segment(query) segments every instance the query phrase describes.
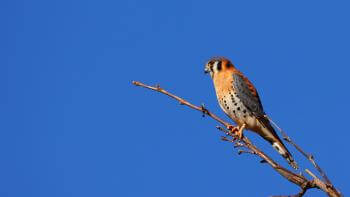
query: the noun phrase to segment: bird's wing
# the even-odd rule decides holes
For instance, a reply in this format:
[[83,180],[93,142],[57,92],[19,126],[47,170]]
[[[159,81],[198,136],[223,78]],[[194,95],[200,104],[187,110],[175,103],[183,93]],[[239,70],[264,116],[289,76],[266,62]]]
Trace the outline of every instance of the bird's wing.
[[233,87],[234,87],[237,94],[237,96],[248,110],[257,118],[264,127],[268,129],[273,136],[279,141],[281,141],[275,131],[271,125],[269,120],[265,117],[265,113],[260,99],[258,93],[252,83],[245,77],[240,73],[236,73],[234,74],[233,75]]
[[258,93],[250,81],[241,74],[240,73],[236,73],[234,74],[233,75],[233,85],[238,97],[248,109],[249,110],[257,117],[263,117],[265,114]]

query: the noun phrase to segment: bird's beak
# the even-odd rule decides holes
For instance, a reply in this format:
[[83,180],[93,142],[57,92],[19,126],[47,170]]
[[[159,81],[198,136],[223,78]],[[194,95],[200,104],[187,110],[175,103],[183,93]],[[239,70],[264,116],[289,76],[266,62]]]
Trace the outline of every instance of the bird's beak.
[[204,72],[205,74],[209,73],[209,68],[207,67],[205,67]]

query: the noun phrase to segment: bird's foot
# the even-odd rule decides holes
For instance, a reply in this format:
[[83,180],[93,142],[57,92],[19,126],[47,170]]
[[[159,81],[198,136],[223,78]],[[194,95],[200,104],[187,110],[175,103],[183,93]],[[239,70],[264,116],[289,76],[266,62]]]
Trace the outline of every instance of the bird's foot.
[[243,137],[243,130],[245,129],[246,125],[247,124],[244,124],[240,127],[239,128],[237,134],[238,136],[238,138],[240,141]]

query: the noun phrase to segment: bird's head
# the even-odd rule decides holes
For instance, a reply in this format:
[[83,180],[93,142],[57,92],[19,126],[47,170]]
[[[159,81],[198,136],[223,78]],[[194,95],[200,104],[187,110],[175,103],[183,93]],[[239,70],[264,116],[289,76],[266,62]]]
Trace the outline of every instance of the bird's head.
[[233,64],[226,58],[222,57],[216,57],[212,58],[206,63],[204,71],[206,74],[209,73],[211,77],[212,78],[213,78],[219,73],[233,68]]

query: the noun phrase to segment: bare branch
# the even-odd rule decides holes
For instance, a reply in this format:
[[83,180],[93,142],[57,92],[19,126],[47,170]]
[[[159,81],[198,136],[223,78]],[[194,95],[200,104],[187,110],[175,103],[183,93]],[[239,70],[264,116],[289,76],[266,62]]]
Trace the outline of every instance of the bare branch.
[[[329,196],[333,197],[337,197],[342,196],[335,188],[333,185],[324,183],[324,182],[308,171],[305,171],[310,174],[313,178],[312,180],[309,180],[301,174],[297,174],[281,166],[262,151],[255,146],[251,142],[248,138],[244,136],[237,142],[238,137],[237,134],[237,128],[219,118],[203,106],[205,105],[198,106],[194,105],[187,101],[175,95],[170,93],[163,89],[158,85],[155,87],[144,84],[140,82],[134,81],[132,83],[137,86],[139,86],[159,92],[177,100],[180,104],[184,105],[201,112],[206,115],[212,118],[227,128],[227,130],[217,125],[217,129],[218,129],[228,135],[221,138],[226,141],[233,142],[235,147],[243,147],[249,150],[239,150],[239,154],[246,153],[253,154],[259,156],[263,161],[267,163],[277,172],[286,179],[291,182],[297,185],[301,188],[301,192],[292,196],[303,196],[307,190],[313,188],[317,188],[323,190]],[[299,151],[301,150],[302,154],[304,153],[295,143],[291,141],[289,137],[281,130],[283,136],[286,140],[294,145]],[[309,159],[314,159],[311,157],[306,157]],[[308,153],[303,156],[308,156]],[[227,136],[230,136],[231,140]]]
[[193,109],[200,111],[205,114],[209,116],[215,120],[222,124],[226,127],[229,127],[230,125],[215,115],[210,112],[202,106],[199,107],[194,105],[179,97],[168,92],[161,88],[160,87],[158,84],[157,87],[148,86],[140,82],[134,81],[132,83],[137,86],[141,86],[152,90],[157,91],[166,95],[177,100],[181,105],[185,105]]

